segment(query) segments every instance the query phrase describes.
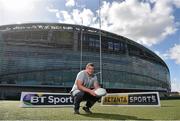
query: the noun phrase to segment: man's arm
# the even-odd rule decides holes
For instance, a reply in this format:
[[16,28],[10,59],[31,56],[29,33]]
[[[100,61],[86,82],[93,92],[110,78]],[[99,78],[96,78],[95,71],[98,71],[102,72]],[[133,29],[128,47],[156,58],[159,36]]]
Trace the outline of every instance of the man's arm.
[[83,86],[82,81],[78,80],[77,79],[77,83],[76,81],[78,89],[82,91],[86,92],[94,96],[96,96],[95,92],[92,90]]

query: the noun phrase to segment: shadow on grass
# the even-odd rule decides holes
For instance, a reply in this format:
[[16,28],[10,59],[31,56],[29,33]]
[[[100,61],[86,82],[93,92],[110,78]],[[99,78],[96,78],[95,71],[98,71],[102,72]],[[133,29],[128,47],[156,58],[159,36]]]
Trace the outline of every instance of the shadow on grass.
[[95,113],[91,114],[79,114],[87,117],[95,118],[99,118],[113,120],[152,120],[150,119],[142,119],[135,116],[123,115],[118,114],[114,114],[100,113]]
[[160,106],[163,107],[175,107],[177,106],[165,105]]

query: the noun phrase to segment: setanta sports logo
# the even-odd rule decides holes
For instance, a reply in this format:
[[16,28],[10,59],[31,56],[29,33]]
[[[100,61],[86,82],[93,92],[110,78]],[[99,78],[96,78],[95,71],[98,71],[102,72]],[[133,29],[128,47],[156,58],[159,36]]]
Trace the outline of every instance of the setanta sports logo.
[[103,105],[127,105],[128,103],[128,96],[122,96],[112,95],[108,95],[104,97],[103,100]]
[[67,106],[72,106],[73,104],[73,100],[70,94],[66,93],[46,93],[30,92],[22,92],[21,95],[21,107],[50,107]]
[[107,105],[124,106],[160,106],[160,103],[159,96],[158,92],[145,92],[141,93],[116,93],[108,94],[102,98],[101,103],[102,101],[102,105],[109,106]]

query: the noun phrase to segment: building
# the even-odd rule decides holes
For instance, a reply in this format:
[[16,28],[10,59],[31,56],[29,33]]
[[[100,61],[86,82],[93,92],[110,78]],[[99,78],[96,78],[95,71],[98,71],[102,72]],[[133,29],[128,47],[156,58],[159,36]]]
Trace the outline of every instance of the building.
[[[96,67],[96,72],[99,79],[99,50],[100,46],[99,41],[99,30],[94,28],[84,26],[67,24],[47,23],[30,23],[28,24],[22,24],[6,25],[0,26],[0,96],[3,100],[5,98],[18,97],[22,91],[34,91],[57,92],[69,92],[73,84],[77,74],[80,70],[80,61],[82,57],[82,68],[89,62],[93,62]],[[102,85],[110,92],[124,92],[149,91],[170,92],[171,88],[170,81],[170,75],[168,67],[162,59],[153,52],[145,47],[129,39],[122,36],[105,31],[101,31],[102,43]],[[82,56],[81,56],[80,52],[82,43]]]

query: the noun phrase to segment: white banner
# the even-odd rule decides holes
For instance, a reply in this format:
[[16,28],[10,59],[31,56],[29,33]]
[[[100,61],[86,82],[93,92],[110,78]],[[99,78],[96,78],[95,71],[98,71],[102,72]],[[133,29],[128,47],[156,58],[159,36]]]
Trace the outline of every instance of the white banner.
[[21,95],[21,101],[20,99],[21,103],[20,106],[23,107],[58,107],[73,106],[73,99],[69,93],[53,93],[37,92],[22,92]]
[[[104,106],[144,106],[151,106],[149,107],[156,106],[160,106],[159,92],[140,92],[138,93],[109,93],[101,99],[101,105]],[[73,99],[69,93],[54,93],[36,92],[22,92],[21,95],[21,102],[20,106],[23,107],[60,107],[73,106]]]
[[105,96],[101,99],[101,105],[104,106],[151,106],[149,107],[156,106],[160,106],[160,102],[159,93],[157,92],[139,92],[137,93],[110,93]]

